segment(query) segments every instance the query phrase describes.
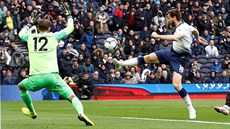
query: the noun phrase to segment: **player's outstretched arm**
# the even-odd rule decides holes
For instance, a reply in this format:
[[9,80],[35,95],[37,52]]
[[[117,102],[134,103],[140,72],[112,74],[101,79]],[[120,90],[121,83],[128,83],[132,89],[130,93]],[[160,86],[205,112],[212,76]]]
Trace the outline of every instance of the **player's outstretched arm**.
[[54,33],[56,37],[57,40],[59,40],[67,36],[71,33],[73,32],[74,28],[74,24],[72,16],[70,11],[68,7],[67,7],[63,4],[59,5],[61,6],[62,10],[64,13],[64,14],[67,18],[67,24],[66,28],[65,28],[62,30],[58,32]]
[[199,31],[195,28],[191,26],[190,26],[192,29],[192,33],[196,39],[197,40],[199,40],[197,41],[205,45],[209,45],[208,44],[207,40],[206,40],[203,38],[199,36]]
[[29,36],[27,33],[27,32],[37,21],[40,17],[40,14],[35,11],[31,14],[31,18],[30,22],[21,29],[18,35],[22,40],[23,41],[27,41]]
[[173,35],[160,35],[155,32],[154,32],[150,35],[154,38],[158,38],[163,40],[176,41],[182,37],[182,35],[178,33],[174,33]]

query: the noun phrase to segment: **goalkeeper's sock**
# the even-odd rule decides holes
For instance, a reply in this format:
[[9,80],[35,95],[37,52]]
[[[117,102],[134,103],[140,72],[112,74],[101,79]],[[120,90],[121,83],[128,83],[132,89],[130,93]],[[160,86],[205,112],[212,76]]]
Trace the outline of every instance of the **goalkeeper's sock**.
[[29,95],[28,91],[22,91],[20,92],[21,96],[22,100],[23,100],[27,107],[30,111],[31,112],[35,112],[35,111],[32,101],[30,94]]
[[82,103],[80,101],[77,97],[74,97],[71,102],[72,102],[72,104],[74,108],[78,113],[79,114],[84,114],[84,113],[83,109],[84,111]]

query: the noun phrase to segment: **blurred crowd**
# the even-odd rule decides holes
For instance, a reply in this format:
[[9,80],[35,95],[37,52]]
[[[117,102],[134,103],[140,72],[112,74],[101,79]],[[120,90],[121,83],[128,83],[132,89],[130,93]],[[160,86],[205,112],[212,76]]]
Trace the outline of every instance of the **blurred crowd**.
[[[151,38],[151,33],[155,32],[166,35],[173,33],[175,28],[168,26],[165,17],[166,12],[173,8],[181,9],[183,21],[195,27],[199,30],[200,35],[208,41],[209,45],[205,46],[194,40],[192,46],[193,59],[189,60],[183,81],[183,83],[230,83],[230,69],[230,0],[132,0],[68,0],[62,2],[70,8],[74,21],[74,32],[65,39],[61,40],[58,46],[57,56],[61,76],[65,79],[67,83],[76,83],[82,90],[87,88],[87,93],[91,94],[94,84],[144,84],[142,83],[150,84],[159,83],[164,84],[172,82],[172,72],[170,66],[166,64],[157,65],[153,64],[146,64],[142,66],[135,66],[125,67],[119,70],[115,69],[113,62],[109,57],[117,58],[119,60],[123,60],[144,55],[159,50],[170,49],[173,42]],[[20,30],[25,25],[30,22],[32,14],[38,13],[39,17],[48,19],[52,22],[51,32],[56,32],[62,30],[66,25],[66,20],[60,8],[60,1],[54,0],[2,0],[0,3],[0,54],[1,84],[8,85],[15,85],[23,79],[28,77],[29,69],[29,60],[27,52],[22,52],[21,47],[26,47],[26,44],[21,42],[17,35]],[[97,43],[98,35],[102,36],[109,33],[118,41],[119,47],[114,53],[109,53],[103,46]],[[200,60],[202,54],[206,60],[213,59],[204,77],[202,69],[205,63]],[[36,25],[27,33],[37,33]]]

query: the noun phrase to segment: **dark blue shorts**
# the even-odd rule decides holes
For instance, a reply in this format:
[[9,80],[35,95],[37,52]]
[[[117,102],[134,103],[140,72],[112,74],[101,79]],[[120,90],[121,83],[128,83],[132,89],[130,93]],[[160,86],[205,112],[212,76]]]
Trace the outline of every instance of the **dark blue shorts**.
[[185,67],[185,65],[188,60],[183,58],[172,55],[172,53],[171,49],[167,50],[160,50],[155,52],[157,56],[160,63],[160,64],[164,64],[171,65],[173,71],[177,72],[178,73],[183,76],[184,71]]

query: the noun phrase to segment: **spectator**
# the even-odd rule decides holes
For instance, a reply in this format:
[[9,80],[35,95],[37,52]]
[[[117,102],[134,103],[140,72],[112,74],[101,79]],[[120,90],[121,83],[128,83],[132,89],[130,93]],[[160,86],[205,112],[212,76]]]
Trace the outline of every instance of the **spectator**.
[[171,49],[172,45],[171,43],[170,45],[168,40],[164,40],[160,43],[159,48],[159,50],[162,50]]
[[150,72],[150,75],[146,77],[148,78],[146,79],[145,84],[159,84],[160,82],[159,78],[156,77],[154,72]]
[[67,46],[67,52],[73,56],[75,58],[77,58],[79,55],[78,51],[75,49],[74,49],[72,44],[70,43],[68,43]]
[[123,9],[124,9],[124,5],[121,3],[120,3],[118,8],[115,9],[114,15],[114,19],[116,27],[119,28],[123,27],[124,21],[123,16],[124,18]]
[[160,22],[164,23],[161,25],[165,25],[165,19],[163,15],[162,11],[158,11],[156,16],[153,18],[155,25],[159,26],[159,22]]
[[211,70],[217,72],[217,73],[221,71],[222,71],[222,67],[221,64],[220,64],[218,59],[217,59],[215,60],[214,60],[213,64],[211,66]]
[[209,42],[211,39],[211,37],[208,30],[204,30],[203,34],[200,36],[203,38],[207,41]]
[[89,2],[87,4],[87,8],[89,11],[89,8],[94,8],[92,9],[96,12],[98,12],[100,7],[97,1],[93,0],[89,0]]
[[121,78],[121,74],[120,71],[116,71],[114,72],[115,74],[114,78],[112,78],[111,84],[124,84],[124,81],[122,77]]
[[145,26],[141,32],[140,37],[141,40],[145,38],[146,37],[151,37],[150,31],[149,31],[147,26]]
[[93,36],[93,31],[91,27],[87,27],[86,31],[82,36],[80,41],[81,43],[85,43],[86,47],[89,49],[90,49],[92,44],[94,40],[94,36],[93,38],[94,34]]
[[131,73],[134,79],[138,82],[140,82],[141,78],[139,72],[138,74],[137,70],[135,66],[130,66],[129,70]]
[[191,83],[196,84],[194,83],[198,84],[203,83],[205,82],[203,77],[202,77],[200,72],[198,71],[197,70],[195,76],[191,82]]
[[163,84],[168,84],[172,83],[172,79],[168,77],[168,72],[165,70],[162,71],[162,76],[160,78],[160,83]]
[[227,76],[227,71],[226,70],[222,70],[221,75],[219,78],[221,83],[230,83],[230,77]]
[[81,65],[79,65],[76,58],[74,58],[73,60],[72,58],[71,64],[67,67],[67,71],[68,71],[66,76],[71,77],[72,77],[72,78],[74,82],[78,82],[79,78],[83,75],[83,70]]
[[94,67],[91,63],[91,59],[89,58],[88,58],[84,61],[86,62],[82,65],[83,73],[88,73],[89,75],[93,73],[94,71]]
[[16,79],[16,84],[17,84],[23,80],[24,79],[28,77],[28,73],[27,68],[23,68],[25,69],[21,69],[18,73],[18,75]]
[[198,72],[200,70],[201,66],[200,62],[199,64],[197,60],[198,59],[194,59],[192,62],[191,66],[193,67],[191,68],[195,68]]
[[205,83],[221,83],[219,78],[217,77],[217,73],[215,71],[211,71],[210,74],[210,76],[206,79]]
[[134,6],[131,6],[131,8],[127,15],[127,21],[130,29],[134,29],[134,27],[136,23],[135,16],[136,10]]
[[225,69],[227,72],[227,76],[230,77],[230,61],[227,66],[227,69]]
[[98,70],[100,78],[106,83],[107,75],[108,73],[109,75],[109,70],[106,65],[107,64],[102,63],[100,68]]
[[139,82],[135,79],[134,79],[131,73],[132,72],[126,72],[124,80],[125,85],[126,84],[136,84]]
[[221,64],[222,68],[223,69],[227,69],[228,67],[228,65],[230,62],[229,56],[225,56],[224,59],[223,59]]
[[85,73],[82,77],[82,78],[79,79],[79,83],[78,81],[77,84],[79,87],[79,91],[78,95],[77,95],[79,99],[85,99],[90,100],[92,99],[93,91],[94,86],[93,88],[93,86],[92,79],[91,79],[89,74]]
[[90,58],[90,52],[86,46],[85,42],[84,44],[83,42],[80,47],[81,48],[77,50],[79,53],[79,55],[83,55],[84,59],[89,58]]
[[24,55],[19,51],[16,52],[15,51],[12,55],[12,58],[10,64],[9,65],[13,67],[14,67],[14,71],[13,75],[17,75],[20,69],[22,68],[24,59]]
[[101,5],[99,12],[96,13],[96,17],[95,18],[96,22],[96,26],[97,32],[98,33],[109,31],[108,25],[107,22],[109,21],[109,17],[106,12],[104,12],[105,9],[104,8],[106,7],[102,6]]
[[124,58],[126,56],[124,55],[123,55],[120,49],[116,49],[113,55],[113,58],[115,58],[119,60]]
[[219,55],[219,53],[216,46],[214,46],[214,40],[210,40],[209,43],[209,45],[205,47],[206,55],[208,57],[218,57]]
[[1,70],[3,66],[5,66],[9,65],[11,61],[11,57],[8,52],[7,53],[6,47],[0,47],[0,68]]
[[142,31],[145,25],[146,25],[146,21],[143,7],[141,7],[138,9],[137,10],[135,14],[135,22],[136,20],[135,29],[137,31]]
[[92,81],[93,84],[104,84],[104,81],[100,78],[99,73],[98,71],[94,71]]
[[14,40],[15,38],[12,32],[8,30],[10,29],[6,26],[8,25],[4,25],[3,28],[3,32],[0,33],[0,37],[1,37],[6,40],[4,41],[7,42]]
[[192,67],[188,74],[187,80],[191,83],[192,83],[196,76],[196,74],[198,70],[197,71],[196,66],[192,66]]
[[145,83],[146,80],[149,76],[151,71],[150,70],[146,68],[146,70],[145,68],[142,72],[141,70],[141,78],[140,83]]
[[79,56],[77,60],[77,61],[79,65],[83,65],[85,63],[85,59],[83,55],[81,54],[79,54]]
[[6,73],[6,77],[3,79],[2,84],[5,85],[16,85],[17,83],[16,84],[16,79],[13,75],[13,71],[12,71],[8,69]]
[[149,27],[152,21],[153,15],[152,8],[151,10],[151,5],[148,3],[146,3],[144,13],[146,15],[144,15],[146,22],[145,26],[146,25],[148,27]]
[[0,77],[1,75],[1,80],[0,84],[3,84],[3,80],[6,78],[6,74],[8,69],[6,67],[2,67],[1,70],[1,72]]
[[154,38],[151,38],[150,41],[150,43],[148,47],[148,53],[151,53],[156,51],[159,50],[159,46],[156,42]]
[[201,45],[196,41],[194,41],[191,48],[192,52],[192,55],[199,56],[197,55],[202,55],[204,52],[204,47]]

